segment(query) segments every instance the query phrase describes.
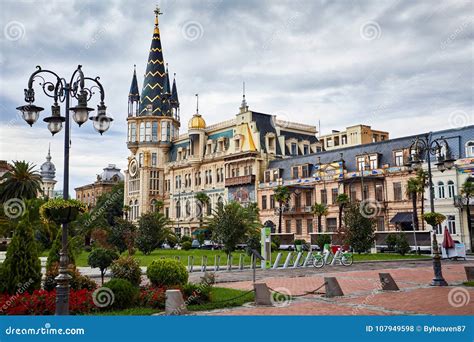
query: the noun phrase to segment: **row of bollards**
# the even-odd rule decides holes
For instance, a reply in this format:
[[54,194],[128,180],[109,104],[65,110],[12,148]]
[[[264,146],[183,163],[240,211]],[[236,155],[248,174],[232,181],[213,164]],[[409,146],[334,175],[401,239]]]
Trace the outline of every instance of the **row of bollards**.
[[[195,261],[194,256],[190,255],[187,260],[187,269],[189,273],[199,270],[202,272],[211,271],[218,271],[222,270],[231,271],[234,269],[243,270],[246,268],[245,261],[245,255],[240,253],[239,258],[238,265],[234,266],[233,263],[233,256],[228,256],[226,261],[226,265],[224,266],[221,265],[221,255],[214,255],[214,261],[213,265],[208,265],[208,256],[202,256],[201,258],[200,269],[195,270]],[[250,258],[250,265],[246,267],[253,269],[253,254]],[[182,259],[178,256],[174,258],[179,261]]]

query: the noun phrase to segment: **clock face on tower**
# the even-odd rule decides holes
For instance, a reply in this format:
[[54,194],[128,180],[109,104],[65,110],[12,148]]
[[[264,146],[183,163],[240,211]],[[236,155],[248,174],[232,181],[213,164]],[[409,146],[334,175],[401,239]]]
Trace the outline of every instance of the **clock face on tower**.
[[138,169],[138,164],[135,158],[134,158],[130,161],[128,169],[130,176],[134,177],[135,176],[137,175]]

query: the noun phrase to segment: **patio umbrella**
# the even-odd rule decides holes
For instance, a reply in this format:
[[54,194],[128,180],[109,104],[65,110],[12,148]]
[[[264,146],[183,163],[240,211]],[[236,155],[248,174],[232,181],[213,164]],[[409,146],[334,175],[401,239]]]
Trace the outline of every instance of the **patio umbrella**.
[[453,248],[455,247],[454,241],[453,240],[446,226],[444,232],[444,233],[442,246],[446,249]]

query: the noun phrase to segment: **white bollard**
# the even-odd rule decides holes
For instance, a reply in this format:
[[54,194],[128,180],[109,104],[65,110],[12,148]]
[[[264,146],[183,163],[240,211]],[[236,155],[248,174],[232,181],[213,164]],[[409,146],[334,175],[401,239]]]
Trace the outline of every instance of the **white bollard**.
[[194,263],[193,256],[188,256],[188,271],[189,273],[193,272],[193,265]]
[[254,267],[254,254],[252,254],[251,257],[250,269],[253,269]]
[[232,257],[230,254],[227,259],[227,271],[231,271],[232,269]]
[[284,269],[288,268],[291,258],[292,254],[292,252],[289,252],[286,259],[284,264],[283,267]]
[[277,269],[279,266],[280,260],[282,256],[282,254],[280,251],[277,255],[275,262],[272,268],[273,269]]
[[298,252],[296,260],[294,264],[293,263],[293,268],[297,268],[299,264],[302,254],[302,252]]
[[245,255],[241,254],[239,256],[239,270],[243,270],[244,268],[244,256]]
[[201,270],[202,272],[206,272],[207,266],[207,256],[202,256]]
[[312,251],[308,252],[308,253],[304,261],[303,266],[303,267],[307,267],[307,264],[312,255]]
[[215,271],[219,271],[220,267],[220,255],[216,255],[215,258],[214,272]]

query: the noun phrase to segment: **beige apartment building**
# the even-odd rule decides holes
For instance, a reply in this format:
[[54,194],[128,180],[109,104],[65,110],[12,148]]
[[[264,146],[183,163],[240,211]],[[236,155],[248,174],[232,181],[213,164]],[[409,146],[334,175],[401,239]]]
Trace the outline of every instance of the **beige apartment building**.
[[389,139],[389,133],[384,131],[375,130],[371,128],[371,126],[359,124],[357,125],[347,127],[344,131],[332,130],[332,134],[323,135],[319,137],[323,150],[327,151],[337,149],[354,146],[367,144],[387,140]]

